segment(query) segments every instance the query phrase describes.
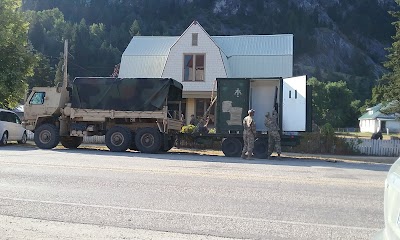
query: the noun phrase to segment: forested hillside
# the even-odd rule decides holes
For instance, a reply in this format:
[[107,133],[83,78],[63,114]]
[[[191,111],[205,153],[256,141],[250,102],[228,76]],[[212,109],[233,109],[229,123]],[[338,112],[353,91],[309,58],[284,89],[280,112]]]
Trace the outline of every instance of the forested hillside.
[[196,19],[210,35],[270,34],[293,33],[295,37],[295,74],[307,74],[315,77],[323,83],[344,81],[344,86],[350,89],[355,100],[361,100],[355,106],[360,107],[366,99],[371,98],[371,89],[385,71],[383,64],[386,54],[385,48],[389,47],[392,41],[391,36],[395,35],[395,30],[392,24],[394,20],[388,11],[397,10],[398,6],[394,1],[386,0],[176,0],[71,0],[67,1],[53,0],[23,0],[22,10],[26,12],[29,23],[29,39],[34,49],[40,56],[40,67],[35,68],[35,74],[29,81],[30,85],[46,84],[51,85],[61,77],[61,72],[57,71],[62,65],[60,54],[63,48],[63,39],[70,39],[70,54],[69,73],[71,77],[80,76],[109,76],[112,72],[115,64],[119,63],[121,55],[133,35],[180,35]]

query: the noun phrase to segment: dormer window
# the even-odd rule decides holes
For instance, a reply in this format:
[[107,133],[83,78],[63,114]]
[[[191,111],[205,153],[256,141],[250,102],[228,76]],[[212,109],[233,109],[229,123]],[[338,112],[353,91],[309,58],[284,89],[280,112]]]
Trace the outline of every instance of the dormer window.
[[192,33],[192,46],[198,46],[198,33]]
[[184,71],[183,75],[183,80],[186,81],[204,81],[205,79],[205,54],[184,54],[184,62],[183,71]]

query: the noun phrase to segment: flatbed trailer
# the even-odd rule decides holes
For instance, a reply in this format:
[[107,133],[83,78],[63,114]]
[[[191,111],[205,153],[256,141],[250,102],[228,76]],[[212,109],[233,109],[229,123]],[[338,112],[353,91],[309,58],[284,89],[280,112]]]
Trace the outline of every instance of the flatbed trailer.
[[[253,151],[254,156],[258,158],[264,158],[268,157],[268,130],[264,124],[265,116],[267,112],[277,111],[278,115],[278,123],[280,128],[281,142],[281,146],[294,146],[300,143],[300,133],[310,131],[312,123],[311,116],[311,88],[306,86],[307,76],[301,76],[289,78],[225,78],[217,79],[216,134],[202,133],[197,131],[189,135],[194,139],[208,139],[214,141],[221,141],[221,149],[226,156],[231,157],[240,157],[243,146],[243,131],[242,120],[246,116],[249,109],[255,109],[255,114],[254,118],[256,123],[255,147]],[[186,135],[180,135],[177,139],[181,139]]]

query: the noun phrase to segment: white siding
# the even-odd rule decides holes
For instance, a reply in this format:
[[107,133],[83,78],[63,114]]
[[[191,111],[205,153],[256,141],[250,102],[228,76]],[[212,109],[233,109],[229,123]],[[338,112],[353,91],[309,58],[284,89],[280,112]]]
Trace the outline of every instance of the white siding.
[[380,127],[379,122],[378,120],[368,119],[362,119],[364,120],[360,120],[360,132],[368,132],[373,133],[378,131],[376,130]]
[[400,122],[398,121],[387,121],[386,124],[386,128],[390,129],[389,130],[389,133],[396,133],[400,132]]
[[[166,65],[162,75],[165,78],[172,78],[182,83],[185,91],[211,91],[216,78],[227,78],[219,48],[215,44],[206,32],[202,28],[199,24],[192,24],[173,46],[170,51]],[[187,82],[183,81],[183,68],[184,54],[197,54],[205,54],[205,81],[199,82]],[[192,46],[192,33],[198,33],[198,46]]]
[[162,75],[162,71],[164,68],[167,58],[167,56],[122,56],[120,69],[119,76],[121,78],[160,78]]

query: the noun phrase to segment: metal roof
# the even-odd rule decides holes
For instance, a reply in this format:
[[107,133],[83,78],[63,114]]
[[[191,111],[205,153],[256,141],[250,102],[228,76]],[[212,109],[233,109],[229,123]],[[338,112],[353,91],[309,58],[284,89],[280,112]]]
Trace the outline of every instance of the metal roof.
[[382,105],[381,103],[377,105],[369,108],[367,108],[367,112],[357,119],[360,120],[371,120],[375,119],[388,120],[396,120],[397,118],[396,114],[385,114],[380,111],[382,109],[384,109],[383,103]]
[[258,56],[231,56],[228,61],[230,72],[228,73],[228,77],[235,78],[253,78],[264,77],[262,78],[271,77],[292,77],[293,73],[293,60],[291,55],[283,56],[266,56],[260,55]]
[[173,36],[134,36],[129,44],[125,50],[122,56],[168,56],[171,46],[176,42],[179,37]]
[[[211,36],[211,38],[220,49],[222,58],[228,77],[288,77],[292,76],[293,66],[293,34],[282,34],[280,35],[254,35],[232,36]],[[119,77],[161,77],[164,68],[171,48],[179,38],[179,36],[134,36],[122,56]]]
[[254,35],[232,36],[213,36],[211,37],[221,49],[228,57],[233,56],[255,56],[266,55],[270,56],[283,55],[293,55],[293,34],[281,34],[279,35]]
[[149,56],[122,56],[120,70],[118,77],[122,78],[159,78],[162,76],[162,72],[166,63],[168,56]]
[[[217,45],[225,54],[228,58],[231,56],[272,56],[293,55],[293,34],[282,34],[280,35],[254,35],[232,36],[211,36],[211,37]],[[179,36],[134,36],[123,54],[124,56],[163,56],[168,55],[170,49],[174,43],[178,40]]]

